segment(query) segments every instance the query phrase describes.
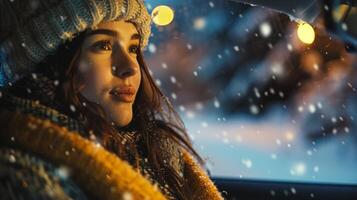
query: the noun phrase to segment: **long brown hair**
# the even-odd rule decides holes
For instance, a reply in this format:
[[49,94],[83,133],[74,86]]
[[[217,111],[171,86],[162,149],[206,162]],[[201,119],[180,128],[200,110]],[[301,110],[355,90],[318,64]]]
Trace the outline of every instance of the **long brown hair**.
[[[133,119],[129,125],[120,129],[125,130],[136,130],[140,137],[140,148],[143,148],[146,153],[148,163],[157,174],[156,178],[162,180],[156,180],[162,183],[165,179],[169,189],[178,199],[189,199],[193,191],[190,190],[189,184],[185,182],[185,177],[180,174],[170,165],[166,163],[163,152],[160,152],[159,143],[156,141],[160,138],[168,138],[175,145],[191,153],[203,167],[204,161],[193,148],[181,118],[175,110],[170,102],[155,84],[144,61],[143,55],[139,47],[137,54],[137,60],[140,66],[141,74],[142,78],[137,96],[133,106]],[[78,64],[81,51],[81,45],[84,40],[86,32],[82,32],[75,37],[72,41],[67,42],[59,47],[55,54],[50,56],[42,63],[43,67],[54,66],[47,69],[51,73],[54,67],[60,78],[61,83],[56,95],[59,100],[63,102],[62,111],[74,118],[79,118],[85,122],[87,132],[94,135],[102,140],[102,145],[108,150],[113,152],[123,159],[128,159],[128,152],[135,152],[136,163],[135,168],[139,167],[138,166],[139,155],[135,145],[126,145],[123,136],[118,133],[118,129],[106,120],[104,110],[100,105],[88,101],[78,92],[82,82],[78,72]],[[69,110],[69,105],[73,105],[76,110],[75,112]]]

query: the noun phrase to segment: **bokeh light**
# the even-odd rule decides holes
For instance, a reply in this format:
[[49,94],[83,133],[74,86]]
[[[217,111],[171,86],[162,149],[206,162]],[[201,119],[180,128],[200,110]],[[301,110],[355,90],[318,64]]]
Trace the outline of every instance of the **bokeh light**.
[[299,40],[306,44],[310,44],[314,42],[315,36],[315,32],[312,26],[309,24],[305,22],[300,22],[298,26],[297,33]]
[[152,12],[151,16],[154,23],[159,26],[165,26],[171,23],[174,17],[174,13],[172,9],[168,6],[164,5],[160,5],[160,6],[155,7]]

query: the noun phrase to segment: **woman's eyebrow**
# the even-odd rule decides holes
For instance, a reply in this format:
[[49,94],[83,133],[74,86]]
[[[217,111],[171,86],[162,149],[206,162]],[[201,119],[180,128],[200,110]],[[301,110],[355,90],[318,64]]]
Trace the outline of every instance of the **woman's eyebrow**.
[[136,33],[131,36],[131,40],[139,40],[140,39],[140,35],[137,33]]
[[[107,29],[98,29],[94,30],[88,33],[88,37],[89,36],[97,34],[103,34],[108,35],[113,37],[117,37],[118,35],[119,34],[115,31]],[[140,39],[140,35],[138,33],[134,33],[131,37],[130,39],[133,40],[138,40]]]
[[119,36],[117,35],[119,34],[115,31],[107,29],[97,29],[95,30],[94,30],[88,33],[88,37],[89,36],[96,34],[103,34],[115,37]]

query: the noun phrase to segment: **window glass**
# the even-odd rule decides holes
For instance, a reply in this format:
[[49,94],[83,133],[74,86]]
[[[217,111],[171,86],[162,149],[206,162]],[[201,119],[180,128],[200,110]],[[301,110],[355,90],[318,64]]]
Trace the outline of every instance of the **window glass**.
[[[323,20],[319,16],[311,26],[297,21],[290,16],[265,7],[255,6],[229,1],[211,0],[146,0],[149,11],[157,15],[153,10],[158,6],[165,5],[172,9],[174,18],[170,24],[162,26],[154,25],[161,22],[170,21],[170,14],[163,14],[163,18],[157,18],[152,29],[152,34],[145,56],[157,84],[171,100],[183,119],[196,148],[207,160],[210,171],[213,176],[249,179],[301,181],[335,183],[357,183],[357,174],[353,173],[357,167],[356,121],[357,103],[356,89],[357,85],[356,54],[346,52],[343,42],[325,31]],[[299,36],[299,28],[302,28],[303,37]]]

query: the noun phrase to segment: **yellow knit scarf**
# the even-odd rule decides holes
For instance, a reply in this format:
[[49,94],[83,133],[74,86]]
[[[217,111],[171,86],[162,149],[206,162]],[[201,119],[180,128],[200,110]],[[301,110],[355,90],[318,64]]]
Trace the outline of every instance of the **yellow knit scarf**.
[[[16,112],[0,110],[0,140],[4,143],[19,147],[23,149],[37,154],[57,164],[68,166],[74,179],[84,190],[97,199],[109,200],[116,199],[123,199],[123,194],[130,194],[135,199],[149,199],[162,200],[167,198],[152,183],[132,167],[125,161],[119,158],[102,147],[74,132],[68,131],[68,129],[60,126],[48,120],[44,120],[33,116],[33,115]],[[219,200],[223,198],[207,175],[193,159],[189,153],[188,154],[185,150],[183,156],[185,164],[184,175],[192,185],[195,193],[192,199],[207,200]]]

